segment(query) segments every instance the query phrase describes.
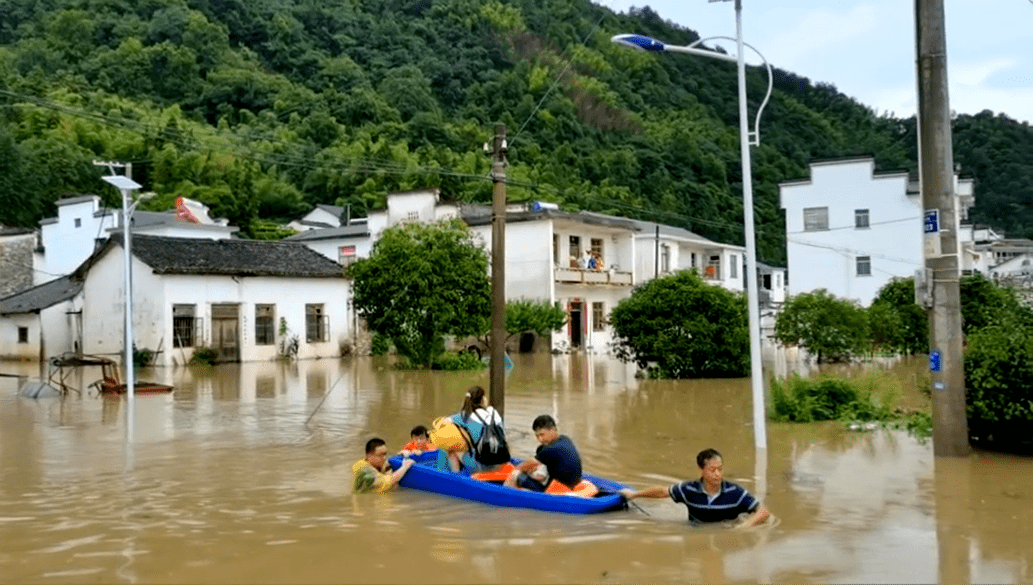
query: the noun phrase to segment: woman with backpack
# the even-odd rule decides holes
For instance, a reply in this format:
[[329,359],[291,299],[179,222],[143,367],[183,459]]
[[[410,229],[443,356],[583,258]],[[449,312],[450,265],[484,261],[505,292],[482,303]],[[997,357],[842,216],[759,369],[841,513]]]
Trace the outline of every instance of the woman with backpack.
[[[466,393],[461,411],[443,420],[436,421],[436,430],[440,428],[442,422],[454,424],[464,437],[464,441],[449,441],[447,445],[438,445],[441,449],[438,461],[439,468],[450,468],[454,473],[466,468],[473,472],[492,470],[502,463],[508,462],[509,457],[504,435],[503,417],[489,404],[484,388],[475,385]],[[489,442],[497,443],[494,455]],[[436,435],[432,431],[432,439]]]

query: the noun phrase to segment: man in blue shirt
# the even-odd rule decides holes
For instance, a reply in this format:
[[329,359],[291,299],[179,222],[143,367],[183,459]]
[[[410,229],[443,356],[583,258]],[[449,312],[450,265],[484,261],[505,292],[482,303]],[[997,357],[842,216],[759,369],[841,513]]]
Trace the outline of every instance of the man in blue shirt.
[[767,520],[770,514],[752,495],[740,486],[732,482],[723,481],[723,461],[719,452],[713,449],[706,449],[697,454],[697,464],[701,470],[701,476],[699,480],[686,481],[668,486],[659,485],[645,488],[638,491],[627,489],[620,491],[629,501],[637,497],[656,498],[670,497],[673,501],[686,505],[690,522],[695,524],[738,520],[742,514],[749,514],[737,527],[746,528],[760,524]]
[[521,462],[505,481],[504,485],[511,487],[520,487],[539,492],[546,491],[550,478],[574,490],[582,480],[582,466],[580,457],[574,444],[567,436],[559,434],[555,420],[549,415],[540,415],[533,421],[532,428],[540,444],[534,458]]

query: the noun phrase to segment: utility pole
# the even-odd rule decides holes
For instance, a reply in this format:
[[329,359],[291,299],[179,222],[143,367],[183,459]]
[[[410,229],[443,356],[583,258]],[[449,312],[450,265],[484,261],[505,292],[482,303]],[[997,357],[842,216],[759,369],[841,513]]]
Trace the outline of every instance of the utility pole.
[[919,177],[924,213],[924,232],[925,281],[933,296],[928,314],[930,326],[930,368],[932,376],[933,428],[934,456],[965,456],[970,452],[966,411],[959,282],[960,247],[958,237],[959,223],[956,205],[947,73],[944,0],[915,0],[918,95],[917,105]]
[[494,184],[492,216],[492,327],[490,341],[490,399],[493,406],[500,414],[504,416],[505,396],[505,343],[506,337],[505,254],[506,188],[505,166],[508,147],[506,139],[506,126],[501,124],[496,126],[492,145],[485,144],[485,148],[492,157],[492,180]]

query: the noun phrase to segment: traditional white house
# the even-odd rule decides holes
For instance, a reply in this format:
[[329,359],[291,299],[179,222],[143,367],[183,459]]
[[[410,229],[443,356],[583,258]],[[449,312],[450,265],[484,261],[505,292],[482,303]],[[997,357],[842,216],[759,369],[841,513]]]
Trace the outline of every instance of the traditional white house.
[[[221,361],[257,361],[277,358],[284,343],[297,336],[297,358],[339,357],[351,342],[355,324],[347,301],[352,291],[340,265],[300,244],[231,239],[217,240],[144,236],[132,237],[133,322],[136,347],[158,352],[155,365],[186,364],[198,346],[215,348]],[[70,276],[82,282],[82,347],[85,354],[114,355],[123,352],[124,256],[121,236],[114,235]]]
[[[97,195],[85,195],[57,201],[58,213],[56,217],[41,220],[41,242],[35,263],[37,268],[35,283],[39,284],[70,273],[78,267],[112,234],[122,231],[122,210],[103,208]],[[177,209],[164,212],[135,211],[132,215],[132,232],[136,234],[188,238],[225,239],[234,237],[239,228],[230,226],[226,219],[210,219],[208,207],[193,200],[179,199]]]
[[78,352],[82,346],[83,332],[82,312],[83,300],[83,284],[80,280],[65,276],[0,299],[0,359],[21,360],[37,360],[42,363],[50,357],[70,352]]
[[[788,293],[792,295],[824,288],[835,296],[855,300],[866,306],[872,301],[880,289],[894,277],[911,277],[924,266],[923,245],[923,208],[917,182],[910,180],[906,171],[876,173],[874,159],[866,157],[813,162],[810,166],[811,178],[780,183],[781,207],[785,210],[789,284]],[[974,201],[972,180],[954,180],[959,218],[967,218],[968,209]],[[972,248],[969,241],[960,244],[962,251]]]
[[745,249],[740,246],[717,243],[685,229],[646,221],[632,220],[638,229],[635,235],[636,244],[635,281],[642,282],[684,270],[695,270],[706,282],[734,291],[744,291],[744,284]]
[[[654,245],[653,224],[590,212],[569,213],[561,211],[556,204],[537,202],[507,205],[506,221],[506,297],[511,300],[527,299],[559,304],[568,312],[568,326],[552,334],[546,345],[550,349],[587,348],[605,352],[612,339],[607,316],[619,301],[630,296],[633,286],[656,276],[652,270]],[[385,228],[405,222],[432,222],[455,218],[463,220],[490,254],[492,249],[490,206],[441,201],[437,188],[388,194],[386,209],[369,212],[366,224],[312,230],[287,239],[305,244],[343,265],[367,255]],[[743,248],[714,242],[682,229],[660,226],[669,261],[663,274],[695,266],[712,283],[734,290],[743,290],[741,271]],[[519,339],[522,350],[535,344],[534,336]]]
[[352,222],[348,216],[348,211],[344,207],[322,204],[317,204],[315,208],[300,219],[292,221],[285,226],[298,232],[303,232],[315,229],[337,228]]

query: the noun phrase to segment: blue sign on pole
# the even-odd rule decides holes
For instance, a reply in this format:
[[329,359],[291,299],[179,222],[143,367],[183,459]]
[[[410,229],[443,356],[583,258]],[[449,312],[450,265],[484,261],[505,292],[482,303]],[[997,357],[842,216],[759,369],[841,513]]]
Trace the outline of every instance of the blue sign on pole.
[[938,351],[932,351],[929,356],[930,364],[930,372],[941,372],[941,353]]
[[924,232],[928,234],[931,233],[939,233],[938,209],[924,211]]

